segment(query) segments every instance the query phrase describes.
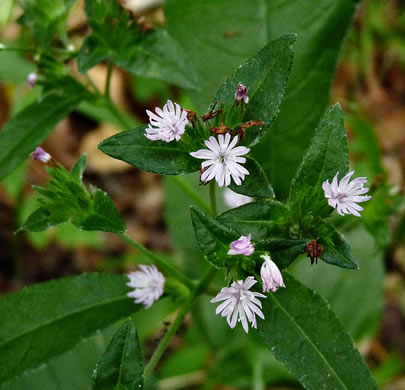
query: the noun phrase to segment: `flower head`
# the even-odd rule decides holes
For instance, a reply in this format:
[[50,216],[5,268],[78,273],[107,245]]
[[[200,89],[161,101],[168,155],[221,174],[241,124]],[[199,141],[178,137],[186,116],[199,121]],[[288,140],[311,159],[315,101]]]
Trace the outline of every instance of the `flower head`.
[[34,71],[27,76],[27,85],[29,88],[33,88],[35,85],[37,79],[37,75]]
[[233,191],[228,188],[226,188],[224,192],[224,200],[227,205],[232,208],[238,207],[251,202],[253,201],[253,198],[240,194],[237,193]]
[[248,321],[254,329],[257,327],[256,320],[256,313],[260,318],[264,319],[264,316],[261,310],[262,305],[258,298],[265,298],[266,296],[260,293],[249,291],[252,286],[257,282],[253,276],[248,276],[245,281],[241,280],[233,282],[230,287],[223,287],[216,297],[211,300],[211,303],[223,301],[216,309],[216,314],[221,313],[221,317],[226,317],[228,324],[233,329],[236,325],[237,321],[241,322],[244,330],[248,334]]
[[364,188],[363,186],[368,180],[364,177],[360,177],[355,179],[350,182],[349,181],[354,172],[355,171],[351,171],[341,179],[338,184],[338,172],[335,176],[331,184],[326,180],[322,185],[324,192],[330,206],[337,209],[337,211],[340,215],[351,214],[359,217],[360,215],[359,211],[364,209],[356,203],[367,201],[372,198],[371,196],[363,195],[368,192],[369,188]]
[[127,294],[130,298],[135,298],[135,303],[142,303],[148,308],[163,294],[163,290],[165,282],[165,279],[162,273],[160,273],[154,265],[150,266],[146,265],[140,265],[141,271],[132,272],[128,274],[130,281],[126,285],[135,289]]
[[261,276],[263,287],[263,292],[267,292],[271,289],[274,293],[279,287],[285,287],[282,275],[279,269],[275,263],[271,260],[270,256],[266,255],[261,256],[264,260],[261,269]]
[[46,152],[43,148],[39,147],[37,147],[32,153],[31,155],[34,160],[38,160],[43,162],[46,163],[52,158],[50,154]]
[[247,236],[242,236],[237,240],[233,241],[230,245],[230,250],[226,253],[229,255],[241,255],[250,256],[254,251],[254,247],[252,243],[251,242],[251,234],[250,234],[246,237]]
[[184,134],[186,125],[189,123],[186,110],[181,109],[180,105],[169,100],[168,100],[162,109],[158,107],[155,108],[156,114],[146,109],[150,122],[148,126],[145,130],[145,136],[149,139],[153,141],[161,140],[166,142],[170,142],[174,140],[179,141],[182,135]]
[[249,99],[248,94],[248,89],[246,86],[239,82],[235,93],[235,98],[236,104],[238,104],[242,101],[246,104],[248,104]]
[[215,178],[219,186],[219,187],[231,185],[231,177],[237,185],[241,185],[246,175],[250,173],[241,164],[246,163],[246,158],[240,156],[246,155],[250,150],[249,148],[242,146],[234,147],[238,141],[238,136],[236,136],[231,140],[231,136],[228,132],[225,136],[221,134],[218,136],[218,140],[213,136],[211,136],[204,142],[208,149],[201,149],[195,152],[190,153],[193,157],[206,160],[201,164],[201,168],[204,170],[201,176],[201,181],[207,182]]

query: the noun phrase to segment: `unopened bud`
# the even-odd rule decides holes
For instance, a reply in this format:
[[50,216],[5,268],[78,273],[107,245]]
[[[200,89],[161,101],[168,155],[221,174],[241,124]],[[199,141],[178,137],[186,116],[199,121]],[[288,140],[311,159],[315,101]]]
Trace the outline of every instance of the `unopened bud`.
[[33,88],[35,86],[37,78],[37,75],[34,71],[27,76],[27,84],[28,88]]
[[235,100],[237,105],[242,101],[246,104],[248,104],[249,99],[248,94],[248,88],[244,85],[242,83],[238,83],[238,85],[235,94]]
[[39,147],[37,147],[31,155],[34,160],[43,161],[41,162],[46,163],[52,158],[50,154],[46,152],[43,148]]

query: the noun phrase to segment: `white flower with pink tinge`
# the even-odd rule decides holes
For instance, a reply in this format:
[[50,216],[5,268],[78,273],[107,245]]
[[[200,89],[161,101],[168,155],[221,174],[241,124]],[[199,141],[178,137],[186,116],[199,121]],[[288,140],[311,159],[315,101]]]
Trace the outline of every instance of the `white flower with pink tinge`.
[[163,293],[165,279],[162,273],[160,273],[154,265],[149,266],[147,265],[139,265],[141,271],[132,272],[128,274],[130,280],[127,285],[135,290],[130,292],[127,295],[132,298],[135,298],[135,303],[142,303],[148,308],[152,305],[154,301],[158,300]]
[[250,150],[249,148],[242,146],[235,146],[238,141],[238,136],[234,136],[231,142],[231,136],[228,132],[226,135],[219,135],[218,140],[213,136],[211,136],[204,142],[208,149],[201,149],[195,152],[191,152],[190,155],[196,158],[206,160],[201,165],[203,172],[201,176],[201,182],[207,182],[215,178],[219,186],[219,187],[228,186],[231,184],[231,177],[237,185],[241,185],[246,175],[249,175],[249,171],[240,164],[246,163],[246,158],[240,156],[246,155]]
[[248,203],[253,202],[254,199],[248,196],[236,193],[228,188],[225,188],[224,195],[224,200],[227,206],[234,208],[241,206]]
[[275,263],[271,260],[270,256],[266,255],[261,256],[264,260],[261,269],[261,276],[263,288],[263,292],[273,291],[274,292],[280,287],[285,287],[282,275],[279,269]]
[[187,118],[187,112],[181,108],[179,104],[174,103],[169,99],[162,109],[158,107],[154,108],[156,113],[146,110],[149,117],[150,122],[148,126],[145,130],[145,136],[152,141],[162,140],[160,141],[170,142],[174,140],[179,141],[182,135],[184,134],[186,126],[189,122]]
[[368,182],[366,177],[361,177],[354,179],[350,182],[349,181],[354,172],[355,171],[351,171],[338,182],[338,172],[333,179],[331,185],[327,179],[322,185],[323,190],[330,206],[337,209],[337,211],[340,215],[351,214],[360,217],[360,212],[364,208],[356,204],[371,199],[371,196],[363,195],[369,191],[368,187],[364,189],[363,185]]
[[251,242],[251,234],[247,235],[249,236],[242,236],[237,240],[233,241],[230,245],[230,250],[226,253],[229,255],[242,255],[249,256],[254,253],[254,247],[252,243]]
[[261,310],[262,305],[258,298],[266,298],[266,296],[260,293],[249,291],[252,286],[257,282],[253,276],[248,276],[245,281],[241,280],[232,282],[231,287],[223,287],[217,296],[210,301],[212,303],[223,301],[216,309],[216,314],[221,314],[222,317],[226,317],[228,323],[231,328],[234,328],[239,320],[242,324],[243,328],[247,334],[249,329],[248,323],[250,323],[253,328],[257,328],[256,315],[263,319],[265,318]]

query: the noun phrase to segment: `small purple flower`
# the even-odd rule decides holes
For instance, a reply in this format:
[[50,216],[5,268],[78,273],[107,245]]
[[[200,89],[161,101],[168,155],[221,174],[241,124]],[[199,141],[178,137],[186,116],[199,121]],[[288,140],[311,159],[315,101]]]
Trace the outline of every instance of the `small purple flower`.
[[262,255],[261,258],[263,258],[264,262],[261,268],[261,276],[263,287],[263,292],[267,292],[271,289],[274,293],[279,287],[285,287],[282,275],[279,269],[275,263],[271,260],[270,256],[266,255]]
[[249,99],[248,94],[248,89],[246,86],[239,82],[235,93],[235,100],[237,105],[242,101],[246,104],[248,104]]
[[247,236],[242,236],[237,240],[233,241],[230,245],[230,250],[226,253],[229,255],[241,255],[250,256],[254,251],[254,246],[251,242],[251,234],[250,234],[246,237]]
[[27,76],[27,84],[28,88],[33,88],[35,86],[37,78],[37,75],[34,71]]
[[34,160],[42,161],[42,162],[46,163],[52,158],[50,154],[46,152],[43,148],[39,147],[38,146],[35,150],[31,155]]

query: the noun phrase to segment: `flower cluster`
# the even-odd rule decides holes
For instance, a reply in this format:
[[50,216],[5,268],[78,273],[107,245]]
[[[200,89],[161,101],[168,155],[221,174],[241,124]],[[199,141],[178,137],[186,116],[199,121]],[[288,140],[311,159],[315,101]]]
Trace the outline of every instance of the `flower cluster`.
[[[211,300],[212,303],[224,301],[216,308],[216,314],[220,314],[227,319],[228,323],[231,328],[235,327],[237,322],[240,321],[246,333],[248,333],[248,322],[253,328],[257,328],[256,315],[263,319],[265,318],[261,310],[261,301],[257,298],[266,298],[265,294],[249,291],[257,282],[253,276],[249,276],[244,280],[234,281],[231,286],[222,288],[216,297]],[[272,261],[268,255],[261,255],[264,260],[261,269],[261,276],[263,288],[263,292],[267,292],[271,290],[274,292],[280,287],[285,287],[281,273],[276,264]],[[230,245],[229,255],[242,255],[249,256],[254,253],[254,246],[251,240],[251,233],[247,236],[242,236],[237,240],[233,241]]]

